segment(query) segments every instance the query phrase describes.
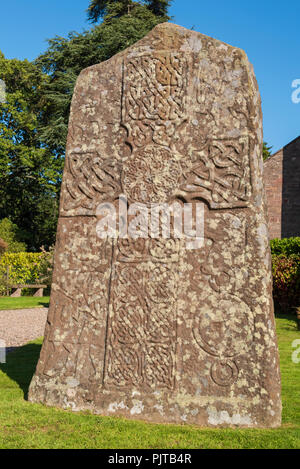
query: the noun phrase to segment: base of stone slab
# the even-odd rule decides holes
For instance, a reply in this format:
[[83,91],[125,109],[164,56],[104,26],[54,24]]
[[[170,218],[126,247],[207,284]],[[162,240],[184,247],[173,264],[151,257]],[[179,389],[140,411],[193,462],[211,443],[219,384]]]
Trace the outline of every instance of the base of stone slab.
[[205,427],[273,428],[279,427],[281,423],[281,409],[273,409],[267,401],[262,401],[257,403],[258,399],[232,398],[223,398],[207,396],[193,396],[185,394],[158,391],[154,391],[146,394],[136,390],[114,392],[103,389],[95,396],[92,392],[77,387],[76,380],[72,379],[69,384],[52,387],[46,384],[39,384],[36,377],[30,388],[28,400],[35,403],[41,403],[51,407],[56,407],[77,412],[82,411],[89,411],[94,414],[105,416],[112,416],[144,421],[153,423],[172,424],[187,424]]

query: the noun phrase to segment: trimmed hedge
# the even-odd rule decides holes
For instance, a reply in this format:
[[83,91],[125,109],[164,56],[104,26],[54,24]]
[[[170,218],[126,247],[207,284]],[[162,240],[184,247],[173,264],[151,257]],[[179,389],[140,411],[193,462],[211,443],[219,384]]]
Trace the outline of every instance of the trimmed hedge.
[[275,307],[276,310],[282,312],[296,313],[296,308],[300,306],[300,237],[294,237],[292,238],[274,239],[270,241],[272,257],[273,289],[273,295]]
[[273,290],[273,294],[275,309],[283,312],[296,313],[295,307],[296,308],[300,306],[300,255],[294,254],[287,256],[281,253],[281,255],[272,255]]
[[45,251],[38,253],[29,253],[25,252],[13,253],[5,253],[0,258],[0,295],[6,294],[7,286],[7,267],[9,270],[9,285],[16,284],[23,284],[44,283],[49,284],[50,278],[51,276],[52,252],[46,252]]
[[270,241],[272,255],[276,255],[275,256],[283,254],[287,256],[294,255],[300,255],[300,237],[294,237],[292,238],[274,239]]

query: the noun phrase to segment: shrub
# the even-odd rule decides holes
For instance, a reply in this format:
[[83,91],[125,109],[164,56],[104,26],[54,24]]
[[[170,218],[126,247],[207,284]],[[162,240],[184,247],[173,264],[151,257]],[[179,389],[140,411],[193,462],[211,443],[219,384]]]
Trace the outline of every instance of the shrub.
[[272,255],[279,255],[283,254],[287,256],[294,255],[300,255],[300,237],[291,237],[293,238],[274,239],[270,241]]
[[288,312],[295,311],[295,308],[300,305],[300,254],[292,254],[288,256],[283,254],[272,256],[273,287],[273,296],[276,310],[277,309],[283,312]]
[[20,241],[21,237],[21,233],[18,227],[7,218],[5,218],[0,221],[0,237],[7,245],[6,252],[22,252],[26,250],[26,244]]
[[[29,253],[25,252],[15,253],[5,253],[0,259],[0,295],[5,294],[8,286],[15,284],[47,283],[51,281],[52,257],[53,256],[52,251],[50,252],[43,251],[39,253]],[[9,285],[7,283],[7,269],[9,274]]]

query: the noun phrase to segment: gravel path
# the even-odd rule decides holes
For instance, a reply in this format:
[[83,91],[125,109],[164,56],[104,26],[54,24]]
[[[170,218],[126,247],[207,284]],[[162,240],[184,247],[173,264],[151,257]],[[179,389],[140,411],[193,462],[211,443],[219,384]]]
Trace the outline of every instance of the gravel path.
[[0,340],[5,341],[6,347],[14,347],[23,345],[30,341],[35,339],[44,335],[44,330],[46,322],[48,309],[46,308],[34,308],[32,309],[8,310],[0,310]]

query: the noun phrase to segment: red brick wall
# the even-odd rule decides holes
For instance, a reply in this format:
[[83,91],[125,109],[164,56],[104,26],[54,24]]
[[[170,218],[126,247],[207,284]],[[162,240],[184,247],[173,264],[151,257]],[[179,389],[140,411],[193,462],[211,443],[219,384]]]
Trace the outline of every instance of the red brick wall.
[[264,177],[266,196],[268,214],[270,239],[296,236],[300,236],[300,137],[291,142],[265,161],[264,166]]
[[264,162],[264,177],[266,197],[269,230],[270,239],[281,238],[281,221],[282,199],[282,175],[283,153],[281,150]]

